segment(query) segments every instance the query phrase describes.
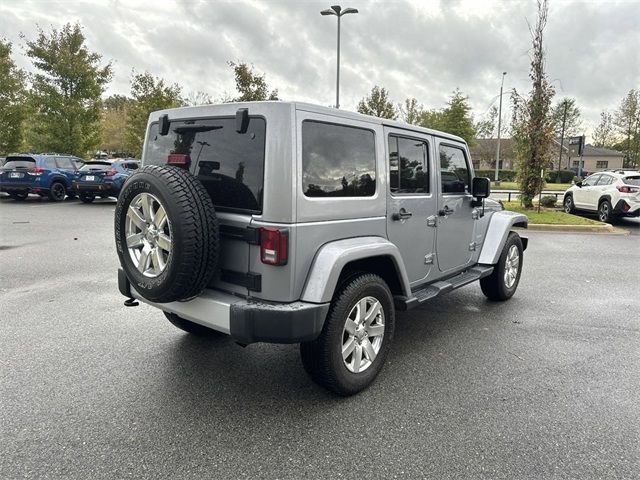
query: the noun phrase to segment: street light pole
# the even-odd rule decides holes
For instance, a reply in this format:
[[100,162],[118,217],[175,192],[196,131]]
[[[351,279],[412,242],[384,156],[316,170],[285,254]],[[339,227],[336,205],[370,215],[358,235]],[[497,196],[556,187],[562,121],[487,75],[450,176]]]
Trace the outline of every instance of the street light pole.
[[498,124],[497,141],[496,161],[495,178],[495,186],[499,185],[499,172],[500,150],[500,146],[501,124],[501,119],[502,101],[503,91],[504,79],[507,73],[508,72],[502,72],[502,78],[500,91],[499,108]]
[[333,15],[337,16],[337,56],[336,79],[336,108],[339,108],[339,97],[340,75],[340,47],[341,25],[341,17],[346,14],[353,14],[358,13],[358,10],[354,8],[346,8],[343,10],[340,5],[335,5],[330,8],[324,10],[319,13],[324,16],[329,15]]

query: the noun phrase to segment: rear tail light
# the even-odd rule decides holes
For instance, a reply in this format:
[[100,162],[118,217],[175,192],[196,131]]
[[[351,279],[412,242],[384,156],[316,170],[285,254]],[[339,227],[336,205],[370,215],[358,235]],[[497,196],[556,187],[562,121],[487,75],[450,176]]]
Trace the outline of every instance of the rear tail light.
[[625,185],[620,185],[616,187],[620,193],[631,193],[639,191],[639,189],[637,188]]
[[185,154],[168,154],[167,164],[172,165],[188,165],[190,161],[189,155]]
[[116,171],[115,169],[111,169],[107,171],[106,170],[105,175],[106,177],[110,177],[115,176],[117,172]]
[[272,228],[268,228],[262,227],[260,230],[260,241],[261,259],[262,263],[269,265],[284,265],[287,263],[288,251],[288,232]]
[[44,169],[40,167],[34,167],[29,170],[28,171],[27,173],[31,175],[41,175],[44,171]]

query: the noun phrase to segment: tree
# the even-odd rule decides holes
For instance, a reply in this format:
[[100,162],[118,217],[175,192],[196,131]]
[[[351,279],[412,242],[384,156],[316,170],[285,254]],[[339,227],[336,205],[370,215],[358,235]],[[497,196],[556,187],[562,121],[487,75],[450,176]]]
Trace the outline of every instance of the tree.
[[[476,138],[484,139],[493,138],[494,133],[496,130],[496,123],[498,115],[498,108],[494,105],[493,105],[483,119],[475,124]],[[504,130],[503,126],[501,126],[501,130]]]
[[266,82],[265,75],[261,75],[254,72],[253,68],[244,63],[240,63],[228,62],[228,64],[234,71],[236,86],[239,96],[234,98],[233,101],[238,102],[273,100],[279,100],[278,95],[278,90],[272,90],[269,94],[269,88]]
[[423,127],[442,131],[445,125],[444,122],[444,115],[443,110],[430,109],[432,110],[423,110],[420,115],[418,125]]
[[190,106],[206,105],[214,103],[211,97],[208,93],[200,91],[196,92],[190,92],[186,99],[186,105]]
[[468,102],[468,97],[463,95],[458,88],[453,93],[447,105],[442,112],[442,125],[441,130],[448,133],[462,137],[470,146],[475,144],[475,138],[476,132],[471,113],[471,108]]
[[20,150],[23,140],[23,130],[26,113],[26,94],[25,83],[26,75],[21,69],[17,68],[11,57],[12,44],[0,39],[0,154],[6,154]]
[[125,146],[126,142],[127,121],[129,110],[132,104],[132,100],[126,96],[120,95],[113,95],[103,100],[103,109],[101,123],[101,127],[102,139],[100,148],[108,152],[115,152],[119,155],[123,156],[127,154]]
[[616,138],[612,114],[606,111],[602,111],[600,116],[601,118],[600,122],[594,130],[592,137],[594,146],[601,148],[612,148],[616,142]]
[[137,157],[141,155],[148,119],[151,112],[165,109],[178,107],[184,105],[180,86],[176,84],[170,85],[165,83],[163,79],[153,76],[147,72],[137,74],[134,70],[131,83],[131,95],[132,101],[126,121],[127,128],[125,136],[125,145],[128,152]]
[[89,51],[84,44],[85,38],[80,25],[67,23],[60,31],[54,29],[48,34],[39,28],[37,38],[32,41],[26,41],[26,53],[38,71],[31,79],[32,87],[30,94],[33,111],[31,138],[32,148],[43,151],[54,151],[82,156],[100,143],[101,96],[112,76],[111,63],[101,65],[101,55]]
[[626,167],[634,167],[638,165],[640,150],[640,90],[631,89],[628,93],[622,100],[614,115],[614,124],[623,138],[622,144],[625,155],[624,163]]
[[421,116],[424,109],[422,105],[418,103],[417,98],[406,98],[403,104],[398,105],[398,111],[400,112],[400,116],[404,122],[413,125],[418,125]]
[[[556,103],[556,105],[552,110],[552,115],[556,137],[559,139],[562,133],[563,120],[564,122],[564,137],[565,139],[571,136],[575,136],[581,133],[581,113],[579,108],[576,104],[576,100],[572,98],[566,97]],[[566,110],[566,117],[565,114],[565,108]]]
[[513,106],[512,137],[519,168],[518,175],[522,204],[529,209],[533,206],[533,199],[543,186],[544,180],[541,176],[541,170],[547,168],[550,163],[550,155],[554,132],[554,124],[551,112],[551,101],[555,91],[549,82],[544,68],[545,53],[543,47],[543,33],[547,22],[548,8],[547,0],[538,0],[538,17],[535,27],[531,32],[533,39],[533,44],[530,77],[532,81],[532,89],[527,99],[521,97],[514,88],[511,97]]
[[371,91],[370,95],[363,98],[359,103],[356,110],[360,113],[395,120],[399,114],[389,98],[389,92],[383,87],[374,86]]

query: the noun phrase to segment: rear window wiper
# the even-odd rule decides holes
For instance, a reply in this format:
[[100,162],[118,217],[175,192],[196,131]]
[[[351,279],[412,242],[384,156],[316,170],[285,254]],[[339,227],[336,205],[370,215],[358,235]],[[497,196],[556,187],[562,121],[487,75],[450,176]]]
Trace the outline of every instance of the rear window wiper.
[[224,128],[222,126],[216,126],[194,125],[184,126],[177,127],[173,129],[174,132],[180,134],[192,132],[204,132],[211,131]]

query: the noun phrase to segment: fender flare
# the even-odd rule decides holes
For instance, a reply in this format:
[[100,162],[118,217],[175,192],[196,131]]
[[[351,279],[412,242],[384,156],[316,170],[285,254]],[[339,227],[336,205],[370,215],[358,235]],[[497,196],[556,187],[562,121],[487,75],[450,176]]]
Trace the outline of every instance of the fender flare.
[[410,295],[409,281],[400,252],[396,246],[382,237],[367,236],[347,239],[330,242],[322,246],[317,253],[308,272],[307,279],[300,299],[305,302],[324,303],[331,301],[339,279],[344,267],[352,261],[375,257],[390,257],[395,267],[397,276],[404,295]]
[[[486,232],[478,262],[479,264],[495,265],[498,261],[512,227],[516,226],[526,228],[528,227],[528,219],[526,215],[505,210],[494,213],[491,218]],[[524,245],[526,249],[526,243],[523,241]]]
[[68,178],[63,175],[58,174],[54,174],[50,179],[48,188],[49,190],[54,182],[58,182],[63,183],[63,184],[67,190],[71,187],[71,183],[68,179]]

